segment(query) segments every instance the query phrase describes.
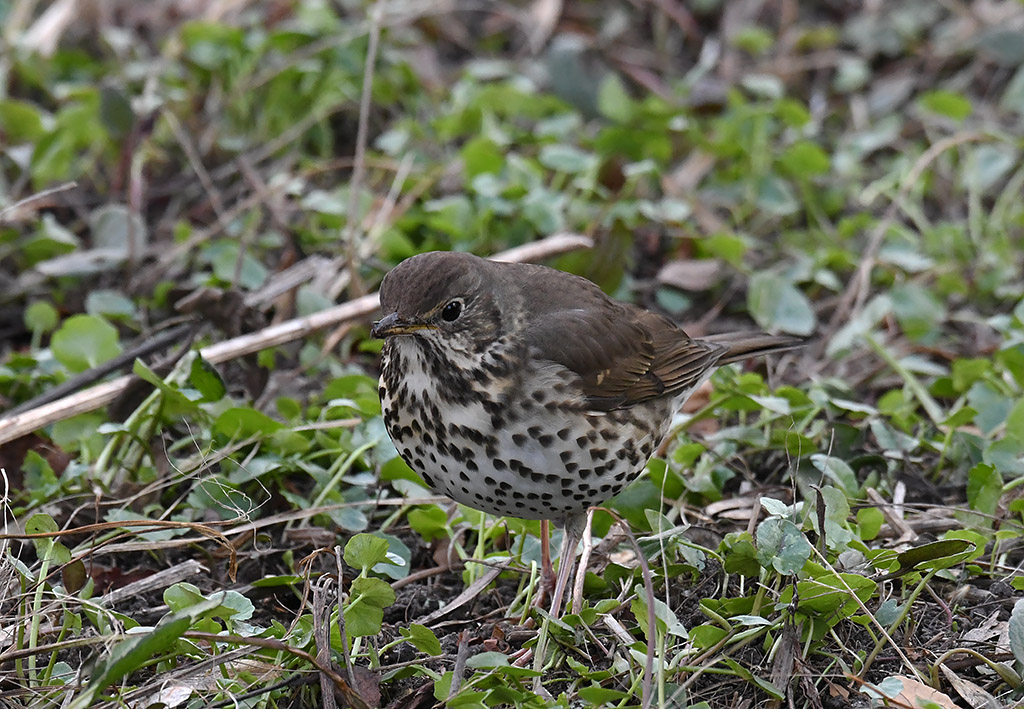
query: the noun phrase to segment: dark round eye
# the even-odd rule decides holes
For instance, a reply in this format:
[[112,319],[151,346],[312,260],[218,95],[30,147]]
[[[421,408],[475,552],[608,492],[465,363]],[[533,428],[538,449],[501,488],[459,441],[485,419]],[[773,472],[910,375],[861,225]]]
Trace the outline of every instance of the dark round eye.
[[442,319],[447,322],[453,322],[459,317],[464,306],[460,300],[454,300],[445,305],[441,313]]

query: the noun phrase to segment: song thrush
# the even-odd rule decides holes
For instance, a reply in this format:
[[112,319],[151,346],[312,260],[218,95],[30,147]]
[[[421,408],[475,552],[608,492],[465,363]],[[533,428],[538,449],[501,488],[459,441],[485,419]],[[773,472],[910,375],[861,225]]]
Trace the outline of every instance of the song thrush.
[[557,616],[575,549],[582,533],[588,508],[610,499],[641,472],[667,432],[673,413],[717,366],[799,346],[797,338],[754,333],[692,339],[665,317],[612,299],[587,279],[538,265],[495,262],[464,253],[432,252],[408,258],[386,276],[379,291],[383,317],[373,325],[372,336],[385,339],[379,390],[387,430],[402,458],[435,490],[463,504],[493,514],[560,522],[565,528],[558,581],[553,596],[552,614]]

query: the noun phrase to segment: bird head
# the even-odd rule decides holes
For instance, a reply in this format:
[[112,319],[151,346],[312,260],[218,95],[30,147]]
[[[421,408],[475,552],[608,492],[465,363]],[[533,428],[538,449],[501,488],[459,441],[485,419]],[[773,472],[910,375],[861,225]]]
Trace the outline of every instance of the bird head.
[[486,350],[488,344],[496,341],[504,334],[500,303],[501,283],[494,276],[491,262],[469,254],[456,252],[428,252],[405,260],[388,273],[379,289],[383,317],[372,326],[371,336],[384,339],[406,336],[421,338],[448,349],[479,354]]

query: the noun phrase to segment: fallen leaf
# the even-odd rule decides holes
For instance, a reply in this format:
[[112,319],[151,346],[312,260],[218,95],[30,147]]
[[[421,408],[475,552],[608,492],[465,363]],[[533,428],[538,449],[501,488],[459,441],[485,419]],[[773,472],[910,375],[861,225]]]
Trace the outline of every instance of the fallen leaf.
[[931,702],[943,709],[957,709],[956,703],[947,695],[926,685],[915,679],[901,675],[893,675],[903,683],[903,690],[893,698],[894,701],[908,707],[917,707],[922,706],[924,702]]
[[657,278],[659,283],[672,286],[681,290],[692,292],[699,292],[709,290],[721,281],[722,262],[716,259],[695,259],[693,260],[678,260],[667,263],[659,272]]

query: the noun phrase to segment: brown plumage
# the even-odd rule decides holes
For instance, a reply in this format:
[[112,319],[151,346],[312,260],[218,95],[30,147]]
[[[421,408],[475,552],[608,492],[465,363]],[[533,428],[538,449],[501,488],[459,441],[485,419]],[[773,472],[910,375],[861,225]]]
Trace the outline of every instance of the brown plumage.
[[701,340],[692,338],[665,317],[610,298],[592,282],[578,276],[534,264],[501,263],[458,252],[431,252],[408,259],[390,272],[381,290],[381,307],[384,314],[395,313],[412,323],[459,295],[507,311],[493,327],[481,327],[478,336],[493,337],[516,325],[514,313],[522,311],[529,323],[520,332],[535,358],[560,364],[577,375],[584,396],[594,409],[604,411],[635,405],[657,397],[670,397],[694,387],[712,367],[800,347],[803,342],[797,338],[753,332],[714,336]]
[[693,339],[666,318],[630,304],[614,301],[588,280],[543,266],[493,262],[464,253],[434,252],[415,256],[398,265],[384,280],[380,293],[383,318],[374,325],[373,335],[384,338],[380,392],[386,427],[401,455],[434,489],[476,509],[526,518],[559,520],[568,527],[567,539],[578,538],[587,509],[615,495],[640,473],[665,435],[674,411],[718,365],[799,347],[797,338],[752,333]]

